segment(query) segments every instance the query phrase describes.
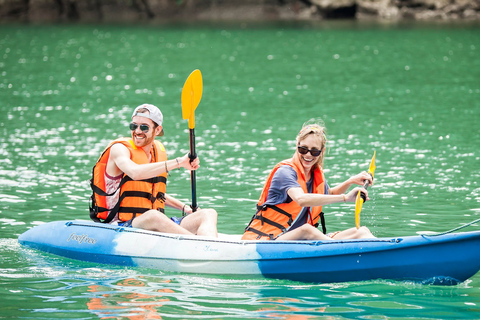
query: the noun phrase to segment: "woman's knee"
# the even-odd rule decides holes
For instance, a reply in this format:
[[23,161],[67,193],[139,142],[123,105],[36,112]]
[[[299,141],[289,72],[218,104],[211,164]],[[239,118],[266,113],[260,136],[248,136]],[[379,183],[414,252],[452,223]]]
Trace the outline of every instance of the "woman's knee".
[[372,237],[372,233],[371,232],[367,227],[363,226],[361,226],[357,231],[357,232],[360,238],[361,237]]
[[299,228],[303,234],[309,237],[309,238],[316,237],[318,236],[319,230],[309,224],[305,224],[300,227]]

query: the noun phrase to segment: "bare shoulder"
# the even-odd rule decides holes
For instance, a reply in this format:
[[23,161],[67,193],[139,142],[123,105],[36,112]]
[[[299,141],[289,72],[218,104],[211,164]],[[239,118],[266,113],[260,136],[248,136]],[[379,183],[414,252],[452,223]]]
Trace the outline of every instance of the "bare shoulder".
[[112,145],[110,152],[110,158],[114,158],[126,156],[126,157],[130,157],[130,153],[127,147],[125,146],[121,143],[116,143]]
[[298,197],[304,194],[306,194],[305,193],[301,187],[292,187],[287,190],[287,194],[295,201],[299,198]]
[[106,170],[107,174],[114,177],[119,175],[119,174],[123,173],[126,166],[125,164],[129,162],[130,158],[130,153],[127,147],[120,143],[117,143],[111,146],[109,158],[107,162]]

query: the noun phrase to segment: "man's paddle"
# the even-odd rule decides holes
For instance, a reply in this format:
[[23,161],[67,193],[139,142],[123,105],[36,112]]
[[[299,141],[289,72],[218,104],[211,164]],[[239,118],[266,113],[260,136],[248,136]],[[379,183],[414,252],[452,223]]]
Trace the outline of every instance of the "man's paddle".
[[[356,198],[355,215],[355,224],[357,229],[361,228],[360,227],[360,214],[362,207],[363,204],[366,200],[366,196],[363,192],[359,191]],[[374,151],[374,153],[368,172],[371,176],[373,180],[374,177],[374,173],[376,168],[375,163],[375,159],[376,151]],[[365,180],[363,186],[366,190],[369,185],[369,181]]]
[[[201,99],[203,91],[203,82],[200,70],[195,69],[188,77],[183,87],[181,96],[182,112],[183,119],[188,119],[190,135],[190,151],[189,156],[191,162],[197,157],[195,147],[195,135],[194,131],[195,125],[195,111]],[[196,199],[196,178],[195,171],[191,170],[192,201],[192,210],[196,211],[198,207]]]

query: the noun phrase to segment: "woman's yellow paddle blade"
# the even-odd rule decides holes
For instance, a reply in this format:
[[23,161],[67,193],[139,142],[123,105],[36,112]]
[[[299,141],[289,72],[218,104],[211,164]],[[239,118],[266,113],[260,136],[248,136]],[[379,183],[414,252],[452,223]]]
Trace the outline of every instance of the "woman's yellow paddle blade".
[[182,108],[182,117],[189,120],[189,128],[191,129],[195,128],[195,111],[201,99],[203,91],[203,83],[202,76],[200,70],[196,69],[189,75],[183,87],[182,92],[181,98]]
[[[355,224],[357,229],[359,229],[360,225],[360,213],[362,209],[363,204],[366,200],[366,196],[360,191],[359,191],[356,198],[355,213]],[[374,151],[374,154],[372,158],[370,166],[368,172],[371,176],[373,180],[374,177],[374,173],[376,168],[375,161],[376,151]],[[369,184],[368,180],[364,180],[364,186],[362,186],[366,189],[368,188]]]
[[374,154],[372,159],[371,162],[368,172],[372,177],[373,180],[374,177],[374,173],[376,168],[375,161],[376,151],[374,151]]
[[361,192],[359,191],[356,198],[355,215],[355,225],[358,230],[360,227],[360,213],[362,208],[363,202],[364,202],[362,197],[361,196]]

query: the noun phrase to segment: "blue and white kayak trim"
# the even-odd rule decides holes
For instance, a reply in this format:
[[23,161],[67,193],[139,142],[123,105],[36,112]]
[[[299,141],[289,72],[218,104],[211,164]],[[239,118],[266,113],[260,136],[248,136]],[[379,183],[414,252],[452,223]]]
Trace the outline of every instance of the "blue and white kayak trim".
[[136,267],[152,268],[167,272],[226,275],[238,277],[262,277],[317,283],[326,283],[380,279],[399,280],[407,280],[430,283],[455,284],[466,280],[476,274],[480,268],[480,231],[447,234],[438,236],[415,236],[354,240],[308,241],[262,241],[240,240],[240,236],[232,235],[221,235],[217,238],[168,234],[85,221],[56,221],[37,226],[20,235],[19,240],[21,245],[68,258],[97,263]]

